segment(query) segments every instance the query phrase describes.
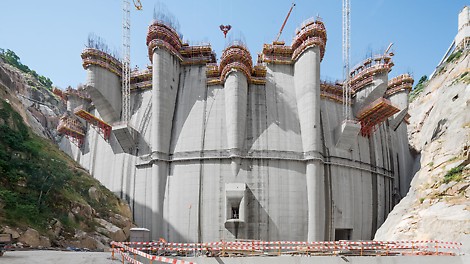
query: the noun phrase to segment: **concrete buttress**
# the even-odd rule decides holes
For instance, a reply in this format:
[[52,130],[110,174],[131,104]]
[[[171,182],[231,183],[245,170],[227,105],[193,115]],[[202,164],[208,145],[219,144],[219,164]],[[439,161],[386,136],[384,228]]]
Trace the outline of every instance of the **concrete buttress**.
[[224,87],[225,91],[226,117],[227,137],[227,141],[230,152],[230,155],[232,159],[231,163],[233,176],[236,177],[240,168],[240,157],[243,147],[245,139],[246,118],[247,108],[247,94],[248,84],[246,76],[238,70],[232,70],[226,78]]
[[324,221],[325,216],[324,209],[324,182],[323,165],[321,161],[321,151],[322,147],[321,140],[320,113],[320,49],[316,45],[305,50],[295,63],[294,70],[294,83],[296,94],[303,150],[306,159],[308,160],[306,164],[307,199],[308,207],[308,241],[313,241],[324,240]]
[[163,237],[163,209],[166,181],[168,174],[168,168],[169,164],[168,159],[172,125],[176,100],[178,80],[179,77],[180,63],[174,56],[170,54],[164,49],[156,48],[153,53],[153,73],[152,90],[153,94],[152,101],[153,106],[152,109],[152,138],[151,142],[152,156],[154,159],[152,166],[152,178],[151,182],[152,188],[152,200],[151,207],[153,215],[151,232],[153,237]]

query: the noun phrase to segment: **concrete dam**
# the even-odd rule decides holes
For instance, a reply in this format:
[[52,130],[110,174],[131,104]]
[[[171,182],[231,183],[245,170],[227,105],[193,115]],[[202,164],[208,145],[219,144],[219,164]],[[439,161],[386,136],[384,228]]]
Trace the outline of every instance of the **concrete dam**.
[[291,45],[280,42],[265,44],[255,63],[246,45],[237,41],[226,47],[218,63],[210,45],[192,46],[183,42],[178,32],[167,23],[157,20],[148,27],[147,44],[151,66],[131,73],[130,122],[122,122],[121,61],[96,48],[87,48],[82,52],[83,66],[88,75],[84,89],[69,89],[63,92],[57,91],[67,102],[67,113],[62,116],[58,129],[63,136],[59,146],[86,169],[106,187],[130,203],[136,225],[150,229],[152,239],[162,238],[174,242],[201,242],[238,239],[310,241],[347,239],[370,240],[395,204],[406,194],[412,177],[413,158],[409,150],[406,124],[407,120],[408,94],[414,82],[407,73],[390,79],[388,75],[393,66],[392,52],[366,59],[351,71],[347,90],[343,82],[330,83],[320,80],[321,64],[326,47],[327,35],[323,21],[311,19],[304,22],[297,30]]

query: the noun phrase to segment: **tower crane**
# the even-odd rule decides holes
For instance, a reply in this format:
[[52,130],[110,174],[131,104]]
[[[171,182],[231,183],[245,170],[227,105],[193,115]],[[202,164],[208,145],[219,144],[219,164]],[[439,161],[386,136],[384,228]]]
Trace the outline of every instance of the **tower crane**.
[[[130,20],[130,0],[123,0],[123,21],[122,25],[123,31],[123,52],[122,75],[122,115],[121,119],[125,122],[128,122],[130,118],[130,55],[130,29],[131,25]],[[134,7],[138,10],[142,10],[142,5],[140,0],[133,0]]]
[[349,107],[351,99],[350,88],[350,54],[349,55],[350,49],[350,0],[343,0],[342,3],[342,39],[343,73],[344,82],[343,85],[343,111],[344,119],[347,120],[350,118],[350,111]]

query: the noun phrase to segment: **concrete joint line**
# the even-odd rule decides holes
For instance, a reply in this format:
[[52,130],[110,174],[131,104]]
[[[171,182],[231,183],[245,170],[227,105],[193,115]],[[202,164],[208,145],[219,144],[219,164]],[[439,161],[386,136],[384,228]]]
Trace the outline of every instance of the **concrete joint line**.
[[[137,168],[146,166],[151,165],[159,161],[170,162],[200,161],[205,160],[224,160],[236,158],[244,159],[261,160],[276,160],[297,161],[302,162],[315,161],[319,161],[323,164],[334,166],[342,167],[369,172],[375,174],[392,179],[395,178],[391,175],[377,171],[377,166],[375,170],[372,169],[355,166],[343,163],[326,161],[321,157],[297,158],[278,157],[256,156],[236,155],[230,154],[232,155],[206,156],[187,157],[175,158],[169,158],[167,153],[155,152],[146,156],[140,157],[140,161],[136,165]],[[328,156],[328,158],[341,158],[343,157],[332,156]],[[319,151],[314,153],[323,156]],[[371,164],[367,164],[363,164],[367,166],[372,166]],[[378,168],[386,171],[388,171],[384,168]],[[314,154],[311,151],[310,154]]]

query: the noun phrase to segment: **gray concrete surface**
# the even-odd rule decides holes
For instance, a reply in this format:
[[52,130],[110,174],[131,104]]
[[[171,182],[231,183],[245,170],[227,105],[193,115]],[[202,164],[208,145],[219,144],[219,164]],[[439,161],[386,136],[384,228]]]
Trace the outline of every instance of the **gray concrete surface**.
[[[302,264],[312,263],[337,264],[343,264],[347,263],[356,264],[428,264],[437,264],[446,263],[459,264],[470,263],[470,257],[466,256],[446,257],[448,256],[424,256],[402,257],[404,256],[394,257],[390,256],[386,257],[342,257],[336,256],[328,257],[320,256],[310,257],[288,256],[282,256],[278,257],[245,257],[223,258],[210,258],[206,257],[192,258],[181,258],[181,259],[194,262],[200,264],[219,264],[223,263],[228,264],[240,264],[249,263],[270,264],[283,263],[287,264],[291,263]],[[75,252],[53,251],[10,251],[0,258],[0,263],[11,264],[32,264],[55,263],[78,264],[86,264],[90,263],[97,264],[101,264],[122,263],[120,259],[112,260],[110,252]],[[150,263],[142,260],[145,263]]]
[[55,263],[78,264],[90,264],[88,263],[98,264],[121,263],[121,261],[115,260],[111,260],[111,252],[78,252],[56,251],[7,251],[4,256],[0,257],[0,263],[11,264],[30,264]]
[[[244,75],[236,72],[229,74],[225,84],[207,86],[206,65],[183,65],[179,59],[162,47],[153,51],[153,90],[134,91],[131,98],[132,112],[130,125],[138,130],[138,145],[131,153],[124,153],[113,134],[107,142],[89,125],[83,149],[79,149],[64,138],[60,144],[61,148],[76,160],[106,187],[130,202],[137,225],[151,229],[153,239],[163,238],[173,242],[215,241],[241,239],[306,241],[343,239],[364,240],[371,239],[396,202],[394,192],[406,193],[410,175],[403,171],[405,158],[409,151],[406,147],[406,129],[391,130],[386,121],[370,138],[358,136],[350,152],[336,147],[334,131],[343,121],[342,104],[320,97],[320,63],[318,47],[311,46],[291,65],[267,64],[266,85],[249,84]],[[225,186],[231,183],[246,184],[244,203],[245,224],[232,231],[225,227],[228,212]],[[89,82],[99,83],[98,78],[103,75],[103,83],[116,83],[95,69],[90,75]],[[88,110],[99,118],[103,112],[97,106]],[[119,101],[115,95],[109,97],[115,108]],[[403,105],[407,105],[406,96],[397,98]]]

